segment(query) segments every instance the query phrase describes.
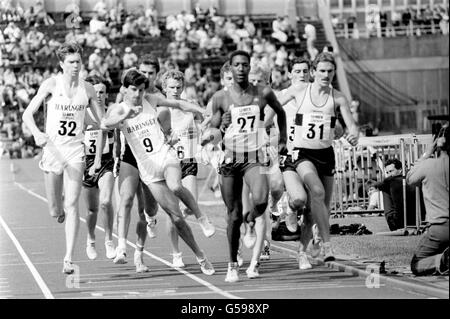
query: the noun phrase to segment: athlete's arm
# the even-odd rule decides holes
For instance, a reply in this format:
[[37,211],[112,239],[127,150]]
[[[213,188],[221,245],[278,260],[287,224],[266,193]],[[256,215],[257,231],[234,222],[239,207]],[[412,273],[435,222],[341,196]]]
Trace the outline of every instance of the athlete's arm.
[[278,100],[282,107],[288,103],[296,97],[296,91],[293,85],[291,85],[282,95],[278,97]]
[[276,97],[274,93],[270,87],[266,86],[263,90],[263,94],[266,101],[269,106],[273,109],[277,116],[277,122],[279,129],[280,134],[279,139],[280,151],[285,151],[287,138],[286,127],[286,115],[284,110],[282,106]]
[[345,123],[349,131],[349,133],[346,138],[350,144],[354,146],[358,143],[359,133],[359,128],[354,119],[351,113],[348,102],[345,96],[340,92],[334,89],[335,95],[335,101],[340,110]]
[[166,138],[167,143],[171,145],[175,145],[177,141],[177,137],[172,134],[171,120],[171,115],[170,110],[166,107],[158,107],[157,110],[158,116],[158,120],[161,126],[163,132]]
[[265,110],[264,125],[265,128],[267,128],[271,127],[273,123],[273,119],[275,115],[275,112],[271,107],[267,108],[266,106]]
[[35,141],[38,146],[44,146],[47,142],[48,137],[45,133],[41,132],[37,126],[33,116],[38,110],[45,99],[52,91],[56,83],[54,78],[50,78],[45,80],[39,88],[37,94],[34,96],[25,110],[22,117],[23,121],[30,130],[34,137]]
[[111,129],[118,128],[122,121],[126,119],[132,112],[131,113],[131,108],[125,108],[123,104],[114,104],[109,107],[107,113],[103,119],[102,118],[101,127],[102,129],[107,130]]
[[149,103],[156,106],[165,106],[180,109],[184,111],[203,114],[205,111],[203,108],[193,103],[183,100],[169,100],[164,97],[157,95],[146,95],[146,99],[147,98]]

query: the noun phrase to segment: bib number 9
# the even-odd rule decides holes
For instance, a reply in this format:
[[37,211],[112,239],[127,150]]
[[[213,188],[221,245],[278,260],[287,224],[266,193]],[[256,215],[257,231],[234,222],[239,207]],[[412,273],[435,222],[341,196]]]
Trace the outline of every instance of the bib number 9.
[[58,134],[62,136],[66,135],[69,136],[76,136],[75,132],[76,126],[76,122],[74,121],[67,121],[61,120],[60,123],[60,129],[58,130]]
[[146,139],[142,139],[144,140],[142,141],[145,148],[145,150],[147,153],[151,153],[153,150],[153,146],[151,141],[150,138],[144,138]]

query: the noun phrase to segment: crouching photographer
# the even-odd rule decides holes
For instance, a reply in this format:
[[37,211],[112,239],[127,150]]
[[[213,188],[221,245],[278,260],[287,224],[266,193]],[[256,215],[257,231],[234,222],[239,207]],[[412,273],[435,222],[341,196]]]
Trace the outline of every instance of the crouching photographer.
[[[449,160],[450,130],[447,122],[442,128],[423,156],[413,166],[407,175],[407,183],[411,185],[422,185],[423,192],[426,210],[426,220],[429,224],[418,245],[411,262],[411,270],[416,275],[448,275],[449,263],[448,255],[449,245]],[[432,157],[436,152],[437,156]]]

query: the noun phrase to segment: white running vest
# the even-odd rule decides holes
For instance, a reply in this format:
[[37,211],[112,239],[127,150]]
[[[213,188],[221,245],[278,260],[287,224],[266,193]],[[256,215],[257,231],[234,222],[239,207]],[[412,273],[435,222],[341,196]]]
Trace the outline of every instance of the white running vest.
[[198,132],[197,127],[194,120],[194,115],[190,112],[185,112],[178,109],[170,108],[171,116],[171,123],[172,131],[178,135],[179,141],[174,147],[177,153],[177,157],[181,160],[186,159],[190,159],[194,158],[197,152],[197,148],[199,136]]
[[143,100],[143,111],[135,117],[124,120],[120,128],[124,135],[138,163],[143,163],[150,156],[157,154],[165,143],[165,137],[162,131],[158,120],[156,108],[152,106],[145,100]]
[[229,110],[231,113],[231,122],[224,135],[223,142],[226,150],[236,153],[254,152],[260,149],[265,143],[265,138],[267,135],[264,128],[264,123],[260,119],[260,108],[257,102],[258,97],[255,96],[251,104],[250,105],[240,106],[230,105]]
[[[288,154],[292,154],[291,153],[294,147],[293,143],[294,139],[295,125],[295,117],[297,110],[297,106],[295,100],[296,99],[293,99],[283,106],[286,116],[287,141],[286,145],[288,150]],[[287,89],[285,89],[280,92],[279,96],[282,96],[286,93]]]
[[295,117],[295,129],[293,146],[297,148],[322,149],[331,147],[334,136],[334,131],[336,119],[335,104],[332,88],[326,102],[320,106],[314,105],[311,99],[311,84],[309,84],[305,91],[305,96],[298,106]]
[[56,75],[55,78],[56,85],[52,92],[51,97],[47,103],[46,127],[45,131],[51,140],[55,145],[72,146],[82,144],[84,140],[84,123],[86,111],[89,104],[89,99],[87,95],[84,80],[80,79],[78,85],[76,92],[72,98],[68,97],[64,88],[62,75]]

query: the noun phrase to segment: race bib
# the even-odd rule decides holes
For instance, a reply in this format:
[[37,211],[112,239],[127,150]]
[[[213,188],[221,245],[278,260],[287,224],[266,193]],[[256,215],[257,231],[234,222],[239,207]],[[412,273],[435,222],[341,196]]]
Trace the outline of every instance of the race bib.
[[245,135],[257,132],[259,123],[259,107],[256,105],[252,105],[248,106],[236,107],[231,110],[232,124],[234,130],[234,134],[241,134]]
[[[88,130],[90,131],[85,131],[85,151],[86,155],[94,155],[96,154],[97,146],[97,138],[99,133],[101,133],[101,130]],[[108,136],[106,137],[106,139],[102,154],[106,154],[110,152]]]
[[303,114],[303,125],[302,123],[303,131],[302,138],[308,140],[331,140],[331,115],[328,114],[314,113]]
[[198,136],[197,131],[193,128],[180,132],[176,132],[177,136],[178,136],[179,140],[175,147],[177,153],[177,157],[181,160],[189,158],[194,158],[197,150]]

